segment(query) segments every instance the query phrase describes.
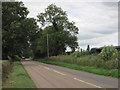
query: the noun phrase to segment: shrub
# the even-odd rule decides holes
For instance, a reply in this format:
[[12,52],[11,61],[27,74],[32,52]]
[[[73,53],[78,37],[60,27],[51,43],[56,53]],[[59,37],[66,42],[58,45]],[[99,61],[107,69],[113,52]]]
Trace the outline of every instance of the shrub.
[[8,76],[11,71],[13,65],[12,64],[9,60],[3,60],[2,63],[2,77],[3,79],[1,80],[5,81],[5,80]]
[[12,59],[9,55],[8,58],[8,59],[10,63],[12,63]]
[[17,55],[15,55],[14,58],[15,61],[20,61],[22,59]]
[[75,57],[80,57],[81,53],[78,51],[76,51],[71,54],[71,55]]
[[63,62],[70,63],[75,63],[76,61],[75,57],[73,57],[69,55],[61,55],[57,56],[53,56],[49,57],[49,60],[54,60]]
[[13,61],[20,59],[16,54],[14,60],[12,57],[8,56],[8,60],[2,60],[2,81],[4,82],[6,79],[6,77],[7,79],[9,74],[12,70],[13,65]]
[[117,58],[118,53],[117,48],[116,50],[114,46],[105,46],[102,50],[100,54],[98,55],[105,61],[107,61],[112,59],[113,58]]
[[72,56],[76,57],[80,57],[85,55],[89,55],[90,54],[89,51],[82,50],[80,51],[76,51],[71,54]]

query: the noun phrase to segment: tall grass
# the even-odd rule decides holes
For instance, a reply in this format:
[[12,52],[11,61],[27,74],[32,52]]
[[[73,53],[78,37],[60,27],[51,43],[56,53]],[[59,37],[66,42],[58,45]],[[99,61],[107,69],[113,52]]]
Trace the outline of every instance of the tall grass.
[[2,81],[4,82],[8,77],[8,76],[12,69],[13,65],[9,60],[1,60],[2,62]]
[[84,66],[98,67],[106,69],[118,69],[119,67],[118,68],[118,63],[119,59],[113,59],[112,57],[112,59],[108,61],[103,61],[105,60],[101,59],[99,55],[95,54],[91,55],[88,55],[80,57],[74,57],[70,55],[66,55],[54,56],[47,58],[47,59],[51,60],[64,62],[67,63],[79,65]]

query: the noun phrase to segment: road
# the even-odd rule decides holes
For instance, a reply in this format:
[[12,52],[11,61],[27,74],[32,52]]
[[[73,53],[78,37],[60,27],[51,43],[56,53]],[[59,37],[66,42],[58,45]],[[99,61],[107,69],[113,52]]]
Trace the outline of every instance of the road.
[[118,79],[116,78],[109,77],[93,74],[81,71],[74,70],[58,66],[53,65],[45,64],[35,61],[21,61],[21,62],[35,84],[36,84],[37,88],[118,88]]

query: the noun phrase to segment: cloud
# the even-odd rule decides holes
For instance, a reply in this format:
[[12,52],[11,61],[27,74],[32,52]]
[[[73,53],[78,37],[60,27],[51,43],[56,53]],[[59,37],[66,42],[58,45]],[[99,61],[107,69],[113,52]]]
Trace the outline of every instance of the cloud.
[[103,4],[108,6],[111,7],[116,7],[118,4],[118,2],[108,2],[110,3],[103,2]]
[[[74,14],[71,14],[69,18],[74,21],[76,21],[76,25],[79,27],[79,31],[78,40],[80,47],[87,48],[85,47],[89,44],[93,45],[91,46],[93,47],[97,46],[101,47],[99,46],[110,45],[117,45],[118,43],[118,34],[117,36],[118,30],[118,8],[116,3],[116,6],[112,7],[108,6],[110,4],[108,3],[79,3],[80,5],[75,4],[77,5],[74,8],[74,12],[72,12],[70,13],[74,13]],[[75,14],[76,12],[78,15],[79,13],[79,16]]]
[[[115,2],[107,2],[100,0],[103,2],[97,2],[93,0],[94,2],[74,2],[72,0],[68,2],[69,1],[65,2],[66,1],[60,2],[60,1],[58,2],[54,0],[50,1],[45,0],[44,2],[43,0],[41,1],[36,0],[33,2],[29,2],[25,0],[22,0],[25,4],[26,7],[28,7],[28,9],[30,12],[31,13],[27,16],[30,17],[35,17],[39,14],[38,13],[44,12],[44,9],[50,4],[55,3],[57,6],[62,8],[67,14],[70,21],[74,21],[76,23],[75,25],[79,28],[78,41],[80,47],[85,48],[88,44],[92,46],[90,47],[100,47],[106,45],[117,45],[118,43],[118,8],[118,4]],[[110,0],[112,1],[114,0]]]
[[114,34],[107,35],[103,35],[103,36],[90,39],[82,40],[78,40],[79,45],[83,48],[85,49],[87,46],[88,45],[90,45],[92,47],[101,47],[107,45],[113,45],[113,42],[115,46],[116,45],[118,44],[118,33],[114,33]]
[[90,33],[85,32],[81,32],[81,34],[80,32],[78,36],[77,34],[78,40],[83,40],[95,38],[104,36],[104,34],[95,33],[89,32]]

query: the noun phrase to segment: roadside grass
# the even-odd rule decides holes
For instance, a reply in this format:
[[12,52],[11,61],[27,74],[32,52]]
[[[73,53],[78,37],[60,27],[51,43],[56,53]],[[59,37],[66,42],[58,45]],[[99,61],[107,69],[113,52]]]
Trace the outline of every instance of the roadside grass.
[[118,69],[111,69],[111,70],[100,68],[88,66],[84,66],[73,64],[68,63],[60,61],[53,60],[43,59],[37,59],[37,61],[48,64],[58,65],[59,66],[66,67],[72,69],[84,71],[91,73],[92,73],[100,75],[109,76],[116,77],[116,78],[120,77],[120,72],[118,72]]
[[52,56],[48,58],[45,58],[49,60],[59,61],[71,64],[77,64],[75,65],[85,66],[94,67],[107,69],[111,70],[109,69],[118,69],[119,68],[118,63],[119,59],[113,59],[106,61],[104,61],[104,60],[100,58],[98,54],[91,54],[93,55],[88,55],[77,57],[72,56],[70,55],[66,55]]
[[1,60],[2,73],[2,81],[4,82],[8,76],[11,72],[13,65],[9,60]]
[[9,74],[8,79],[7,78],[5,82],[3,82],[3,88],[36,88],[36,87],[32,80],[31,79],[22,65],[21,62],[17,61],[15,62],[13,62],[13,68],[11,73]]

